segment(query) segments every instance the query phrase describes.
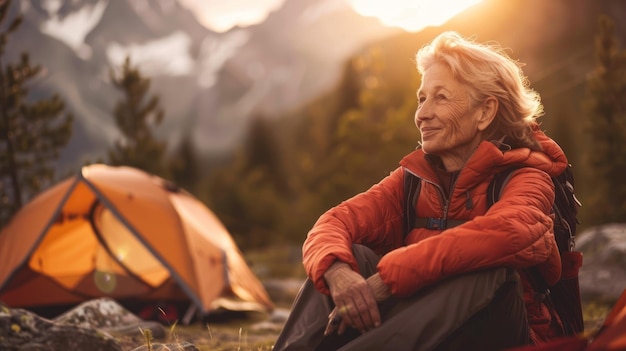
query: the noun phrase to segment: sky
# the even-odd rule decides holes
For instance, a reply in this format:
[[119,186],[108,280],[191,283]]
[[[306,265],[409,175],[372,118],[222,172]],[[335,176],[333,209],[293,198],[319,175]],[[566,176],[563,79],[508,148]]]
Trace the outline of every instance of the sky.
[[[377,17],[383,24],[402,28],[408,31],[418,31],[426,26],[443,24],[449,18],[482,0],[325,0],[329,1],[345,1],[362,15]],[[192,9],[201,23],[213,30],[220,32],[224,32],[236,25],[245,26],[263,21],[271,11],[278,9],[285,0],[179,0],[183,5]]]

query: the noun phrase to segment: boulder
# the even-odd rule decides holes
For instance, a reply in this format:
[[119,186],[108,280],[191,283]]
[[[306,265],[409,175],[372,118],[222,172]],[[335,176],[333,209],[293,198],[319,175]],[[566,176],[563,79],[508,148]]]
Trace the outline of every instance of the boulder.
[[44,318],[24,309],[12,309],[0,303],[0,351],[45,351],[68,350],[118,351],[127,350],[137,347],[132,351],[141,351],[145,350],[158,351],[174,350],[181,351],[199,351],[194,345],[188,342],[174,343],[157,343],[152,340],[165,338],[165,328],[158,322],[143,320],[124,308],[115,301],[108,298],[101,298],[85,302],[51,320]]
[[9,351],[23,351],[30,350],[45,351],[68,350],[115,351],[123,351],[122,347],[113,336],[105,332],[93,329],[53,322],[23,309],[11,309],[5,306],[0,306],[0,350]]
[[614,223],[590,228],[578,234],[576,240],[576,249],[583,253],[583,265],[579,274],[581,295],[584,301],[600,300],[615,302],[626,288],[626,224],[620,223]]
[[165,337],[165,330],[162,324],[154,321],[145,321],[132,313],[123,307],[114,300],[109,298],[98,298],[83,303],[55,318],[54,321],[63,324],[80,326],[81,327],[102,330],[115,336],[120,336],[139,335],[145,330],[150,330],[152,337],[159,339]]

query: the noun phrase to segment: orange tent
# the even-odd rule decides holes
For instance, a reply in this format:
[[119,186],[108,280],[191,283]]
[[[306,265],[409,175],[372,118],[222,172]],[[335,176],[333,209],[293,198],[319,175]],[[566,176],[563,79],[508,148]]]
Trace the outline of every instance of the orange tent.
[[119,300],[157,301],[162,300],[189,301],[205,314],[225,305],[230,309],[245,306],[242,310],[271,310],[273,306],[263,286],[247,265],[234,241],[216,216],[196,198],[163,179],[133,168],[93,165],[82,168],[78,175],[65,180],[43,192],[23,207],[0,233],[0,300],[11,307],[36,307],[79,303],[92,298],[109,297]]

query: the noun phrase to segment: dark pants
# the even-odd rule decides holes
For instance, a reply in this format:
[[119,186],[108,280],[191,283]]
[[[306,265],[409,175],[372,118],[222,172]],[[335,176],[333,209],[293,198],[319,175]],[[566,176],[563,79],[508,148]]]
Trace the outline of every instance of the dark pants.
[[[295,300],[289,317],[274,346],[273,351],[337,350],[345,351],[384,350],[404,351],[427,350],[495,350],[527,344],[529,331],[518,276],[513,270],[502,268],[470,273],[445,280],[408,298],[398,299],[392,298],[380,305],[383,322],[381,326],[362,334],[351,328],[341,336],[331,335],[324,337],[323,333],[334,305],[331,298],[317,291],[310,280],[306,281]],[[353,245],[353,251],[361,273],[365,278],[375,273],[379,257],[372,251],[361,245]]]

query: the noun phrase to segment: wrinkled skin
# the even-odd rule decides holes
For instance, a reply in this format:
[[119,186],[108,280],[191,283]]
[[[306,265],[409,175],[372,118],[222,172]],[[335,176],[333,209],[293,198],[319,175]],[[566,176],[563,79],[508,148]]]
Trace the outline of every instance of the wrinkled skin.
[[498,101],[494,98],[488,98],[484,102],[476,103],[471,97],[468,86],[456,80],[447,66],[441,63],[436,63],[425,70],[421,85],[417,94],[419,105],[415,115],[415,122],[420,132],[422,139],[422,149],[427,153],[440,156],[447,171],[455,171],[461,168],[474,151],[482,139],[482,133],[489,125],[495,116]]
[[[362,332],[364,332],[380,325],[381,321],[376,299],[366,280],[359,273],[355,272],[345,263],[336,262],[328,271],[325,277],[331,292],[331,296],[337,307],[331,313],[325,334],[330,334],[336,330],[341,335],[349,325]],[[332,321],[337,321],[336,317],[337,313],[341,315],[341,321],[338,325]]]

